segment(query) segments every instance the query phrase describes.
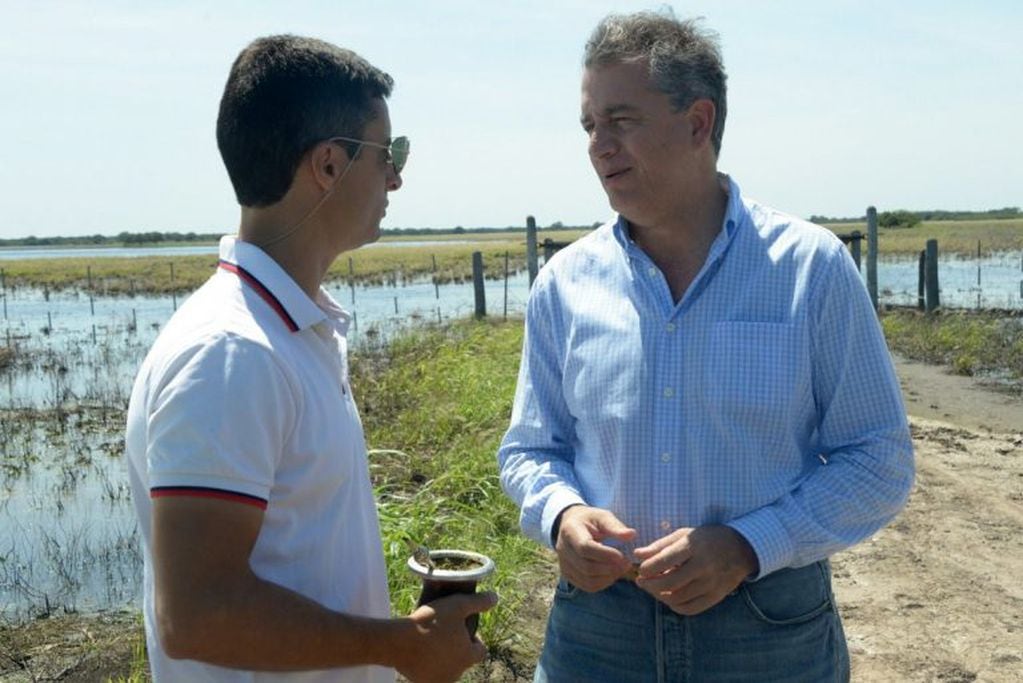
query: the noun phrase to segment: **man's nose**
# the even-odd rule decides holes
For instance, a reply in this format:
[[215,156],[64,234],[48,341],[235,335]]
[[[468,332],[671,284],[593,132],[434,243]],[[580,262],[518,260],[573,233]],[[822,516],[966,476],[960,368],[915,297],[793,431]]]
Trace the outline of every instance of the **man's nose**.
[[400,173],[394,172],[393,167],[392,168],[388,175],[387,182],[387,190],[388,192],[399,190],[403,183]]
[[592,158],[604,158],[609,156],[617,150],[618,144],[614,136],[599,128],[595,128],[590,132],[589,147],[589,152]]

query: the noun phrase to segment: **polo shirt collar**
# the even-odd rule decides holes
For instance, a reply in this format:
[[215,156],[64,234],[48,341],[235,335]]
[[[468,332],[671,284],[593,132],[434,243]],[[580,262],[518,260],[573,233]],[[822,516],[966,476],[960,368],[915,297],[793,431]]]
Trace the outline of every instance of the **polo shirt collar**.
[[[221,268],[235,273],[249,286],[254,288],[257,292],[274,310],[292,332],[303,330],[327,319],[327,313],[307,295],[283,268],[260,248],[252,244],[239,240],[234,236],[225,236],[220,239],[219,254]],[[326,298],[334,308],[338,306],[321,287],[318,299]]]

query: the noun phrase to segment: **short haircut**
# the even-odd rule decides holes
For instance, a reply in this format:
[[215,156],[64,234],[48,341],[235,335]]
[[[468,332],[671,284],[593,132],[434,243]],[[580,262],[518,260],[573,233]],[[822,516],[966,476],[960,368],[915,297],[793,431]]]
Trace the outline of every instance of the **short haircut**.
[[679,20],[669,8],[660,12],[642,12],[631,14],[611,14],[604,18],[594,30],[585,47],[584,64],[587,68],[644,60],[648,63],[650,81],[656,89],[667,94],[678,111],[685,110],[698,99],[708,99],[715,105],[715,118],[711,137],[716,155],[720,152],[727,109],[726,98],[726,76],[716,34],[699,28],[697,19]]
[[[289,35],[276,35],[256,39],[240,53],[233,64],[222,96],[217,123],[217,143],[239,204],[251,207],[269,206],[281,200],[290,187],[302,156],[315,144],[335,136],[361,138],[366,125],[374,117],[373,100],[389,97],[394,79],[355,53],[318,39]],[[347,148],[350,156],[357,154],[358,146],[352,143]]]

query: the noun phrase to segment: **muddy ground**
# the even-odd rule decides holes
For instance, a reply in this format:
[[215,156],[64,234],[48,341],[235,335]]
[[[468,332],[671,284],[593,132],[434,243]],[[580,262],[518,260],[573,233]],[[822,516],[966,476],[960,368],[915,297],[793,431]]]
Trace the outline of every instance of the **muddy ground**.
[[[895,681],[990,682],[1023,681],[1023,398],[994,391],[976,380],[948,375],[941,368],[899,360],[898,369],[912,423],[918,470],[917,482],[908,507],[898,519],[871,540],[834,557],[835,588],[851,649],[854,681],[890,683]],[[48,618],[14,629],[0,626],[0,681],[40,680],[97,681],[128,673],[139,630],[137,615],[109,614],[98,617],[70,616]],[[530,602],[521,608],[518,643],[500,650],[467,681],[530,681],[553,579],[551,572],[539,577]]]

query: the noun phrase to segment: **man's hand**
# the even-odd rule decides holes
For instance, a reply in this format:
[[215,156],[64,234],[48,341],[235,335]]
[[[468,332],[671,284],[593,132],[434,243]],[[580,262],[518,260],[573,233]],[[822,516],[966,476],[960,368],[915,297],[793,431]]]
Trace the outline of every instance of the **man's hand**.
[[561,574],[567,580],[587,592],[596,592],[608,587],[630,569],[632,563],[618,550],[601,542],[610,538],[625,542],[631,541],[637,535],[635,530],[627,527],[608,510],[578,505],[567,508],[562,512],[559,532],[555,547],[558,555]]
[[497,604],[497,595],[491,592],[472,594],[456,594],[437,599],[415,609],[409,617],[415,629],[414,644],[395,668],[412,683],[444,683],[457,680],[466,669],[482,661],[486,655],[486,647],[477,636],[470,638],[466,629],[466,619],[469,615],[487,611]]
[[700,527],[679,529],[647,546],[634,550],[634,556],[640,561],[638,585],[676,612],[685,615],[699,614],[720,602],[747,577],[758,570],[758,561],[752,548],[742,535],[729,527],[720,524]]

